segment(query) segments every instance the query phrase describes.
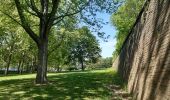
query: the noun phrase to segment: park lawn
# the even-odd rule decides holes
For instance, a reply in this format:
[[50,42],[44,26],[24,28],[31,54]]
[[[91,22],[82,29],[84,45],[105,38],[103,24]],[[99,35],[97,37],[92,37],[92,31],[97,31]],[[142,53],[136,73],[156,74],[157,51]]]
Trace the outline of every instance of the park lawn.
[[48,78],[51,82],[47,85],[38,85],[34,84],[35,74],[23,75],[8,76],[4,77],[0,77],[0,100],[94,100],[110,100],[112,95],[112,91],[111,91],[106,87],[112,84],[123,86],[123,84],[117,74],[113,69],[106,69],[104,70],[99,70],[80,72],[76,72],[56,73],[50,73],[48,74]]

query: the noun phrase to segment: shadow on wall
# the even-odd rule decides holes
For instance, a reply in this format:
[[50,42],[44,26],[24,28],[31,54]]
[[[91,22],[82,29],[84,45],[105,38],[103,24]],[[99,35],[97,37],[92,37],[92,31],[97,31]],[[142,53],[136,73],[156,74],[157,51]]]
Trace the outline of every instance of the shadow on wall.
[[118,58],[119,58],[118,63],[118,71],[121,76],[124,80],[126,82],[128,81],[131,68],[132,65],[134,61],[134,57],[136,52],[138,49],[138,44],[141,37],[141,33],[139,33],[143,30],[144,22],[142,23],[138,23],[142,20],[140,19],[144,11],[144,9],[147,3],[145,3],[145,4],[138,16],[136,21],[128,35],[122,47],[121,52]]
[[[156,41],[158,41],[155,45],[156,49],[155,47],[156,52],[155,56],[157,59],[156,65],[155,66],[154,77],[152,81],[151,89],[150,94],[148,98],[152,99],[150,100],[155,100],[156,98],[156,94],[159,94],[160,96],[160,100],[162,98],[161,96],[167,95],[166,94],[168,87],[168,84],[170,86],[169,81],[170,83],[170,0],[158,0],[157,6],[155,7],[155,11],[157,11],[154,27],[154,35],[156,32],[158,40]],[[143,91],[143,95],[144,93],[146,91]],[[156,46],[158,44],[157,48]],[[145,82],[146,84],[146,81]],[[169,96],[170,98],[170,95]]]
[[127,82],[129,82],[128,87],[130,88],[129,92],[134,93],[135,93],[135,98],[139,100],[153,100],[168,99],[170,92],[168,89],[170,89],[170,76],[170,0],[150,0],[150,3],[146,3],[146,4],[140,13],[138,18],[135,24],[125,42],[119,56],[118,71],[122,78]]

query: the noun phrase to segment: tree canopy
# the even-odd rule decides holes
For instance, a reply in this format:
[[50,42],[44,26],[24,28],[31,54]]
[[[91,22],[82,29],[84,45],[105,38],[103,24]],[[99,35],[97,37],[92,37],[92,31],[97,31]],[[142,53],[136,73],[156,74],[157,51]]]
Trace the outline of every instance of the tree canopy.
[[[27,36],[21,38],[26,38],[29,36],[35,42],[28,42],[29,46],[31,47],[25,50],[28,50],[33,47],[36,47],[32,50],[38,54],[37,58],[34,53],[30,58],[32,62],[31,66],[36,65],[38,66],[34,69],[37,71],[36,82],[36,83],[43,84],[48,82],[47,77],[47,72],[48,58],[50,54],[62,44],[63,39],[64,35],[59,32],[64,28],[67,32],[78,27],[78,23],[82,22],[94,27],[99,28],[103,22],[100,20],[96,18],[96,13],[99,12],[105,12],[109,13],[114,12],[116,8],[120,5],[117,0],[63,0],[2,0],[4,1],[0,1],[0,14],[2,15],[1,20],[3,20],[4,21],[2,26],[5,31],[8,31],[7,28],[11,29],[14,28],[14,31],[18,26],[20,31],[23,33],[27,33]],[[82,47],[86,46],[87,48],[87,44],[83,41],[90,41],[90,45],[95,44],[92,46],[96,46],[96,44],[95,43],[91,43],[93,41],[89,40],[86,40],[86,38],[82,38],[79,40],[84,39],[84,40],[80,42],[78,41],[79,45],[80,43]],[[59,36],[55,36],[60,38],[55,45],[50,45],[49,47],[49,41],[54,40],[53,33],[58,35]],[[91,56],[96,56],[95,53],[93,54],[89,52],[88,54],[83,53],[84,60],[85,59],[89,58],[87,57],[94,58]],[[78,51],[75,52],[92,50],[93,48],[88,47],[88,49],[78,49],[80,47],[76,46],[77,48]],[[23,50],[22,57],[28,57],[24,51]],[[54,49],[48,50],[51,46],[55,46],[55,49],[52,47]],[[74,57],[80,58],[80,54],[79,57],[76,54]],[[18,64],[18,69],[20,68],[20,64]],[[22,62],[26,63],[25,61]],[[16,33],[18,32],[13,32]],[[35,49],[37,48],[38,50]],[[32,60],[35,59],[34,61]]]
[[116,38],[117,42],[116,45],[115,49],[116,47],[115,53],[114,51],[113,56],[118,55],[120,53],[122,45],[123,45],[123,43],[127,36],[135,21],[144,3],[144,0],[125,0],[123,4],[120,6],[116,12],[117,13],[113,13],[111,17],[111,21],[112,23],[116,28],[117,29]]

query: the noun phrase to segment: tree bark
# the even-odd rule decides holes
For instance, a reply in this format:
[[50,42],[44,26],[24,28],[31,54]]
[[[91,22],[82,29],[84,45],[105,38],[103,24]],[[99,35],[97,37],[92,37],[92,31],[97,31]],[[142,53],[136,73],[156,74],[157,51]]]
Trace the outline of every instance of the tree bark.
[[18,66],[17,70],[18,74],[20,73],[21,61],[21,59],[18,64]]
[[37,70],[37,59],[35,54],[34,57],[32,59],[32,73],[36,72]]
[[25,61],[25,52],[23,52],[22,56],[21,60],[22,58],[21,62],[20,67],[19,71],[20,69],[19,73],[22,74],[23,72]]
[[61,71],[60,70],[60,65],[58,65],[57,68],[57,72]]
[[81,61],[81,66],[83,72],[84,70],[84,63],[82,57],[80,63]]
[[36,80],[36,84],[46,84],[48,82],[47,79],[47,61],[48,57],[47,59],[48,49],[48,38],[44,38],[46,39],[43,39],[41,43],[38,47],[38,64],[37,68],[38,66],[37,71]]
[[24,73],[23,72],[24,61],[22,61],[20,67],[19,75],[20,74]]
[[5,75],[7,75],[9,71],[9,67],[11,62],[12,54],[10,54],[8,59],[7,64],[5,71]]
[[[7,75],[8,74],[11,61],[12,55],[12,50],[13,52],[15,42],[13,42],[10,47],[9,56],[8,55],[7,65],[5,71],[5,75]],[[13,38],[13,37],[12,36],[12,38]]]

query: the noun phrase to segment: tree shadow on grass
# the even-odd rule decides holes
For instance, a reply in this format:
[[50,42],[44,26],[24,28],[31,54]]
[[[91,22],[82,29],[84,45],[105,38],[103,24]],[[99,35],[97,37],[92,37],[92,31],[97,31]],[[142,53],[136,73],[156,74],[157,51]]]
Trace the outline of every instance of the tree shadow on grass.
[[98,73],[90,72],[85,72],[83,73],[76,73],[58,74],[51,76],[49,76],[50,83],[47,85],[43,85],[39,86],[34,84],[34,79],[23,79],[0,81],[0,99],[4,99],[9,100],[7,99],[24,100],[22,99],[31,100],[77,100],[93,99],[102,100],[109,100],[110,97],[111,99],[111,91],[105,86],[112,84],[124,86],[120,79],[118,75],[115,73],[102,72]]

